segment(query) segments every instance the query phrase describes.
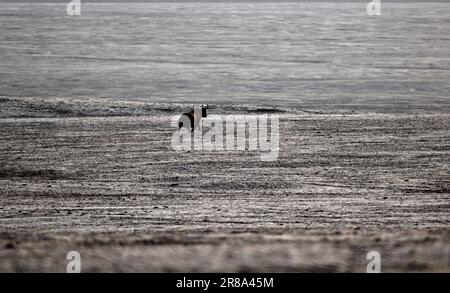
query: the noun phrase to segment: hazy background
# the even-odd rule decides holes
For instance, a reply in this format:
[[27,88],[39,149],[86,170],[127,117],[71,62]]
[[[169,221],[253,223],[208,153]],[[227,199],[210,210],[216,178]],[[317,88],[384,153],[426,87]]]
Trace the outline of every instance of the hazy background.
[[[197,0],[193,1],[185,0],[81,0],[81,2],[88,3],[139,3],[143,3],[147,2],[151,3],[166,2],[226,2],[230,3],[235,2],[259,2],[263,3],[268,2],[276,2],[280,3],[285,2],[356,2],[367,3],[371,1],[367,0],[283,0],[279,1],[275,0],[224,0]],[[71,1],[69,0],[12,0],[0,0],[0,2],[6,2],[17,3],[21,2],[28,3],[68,3]],[[449,2],[449,0],[381,0],[386,3],[393,2],[391,3],[400,2],[409,2],[438,3],[442,2],[443,3]]]
[[98,96],[131,100],[174,102],[244,103],[279,105],[297,108],[308,108],[319,104],[329,108],[348,109],[365,109],[369,111],[449,111],[450,73],[450,3],[382,3],[382,16],[370,18],[366,13],[366,2],[352,3],[316,3],[310,2],[288,3],[126,3],[103,4],[83,3],[81,16],[67,16],[65,3],[40,5],[6,4],[0,8],[0,96]]

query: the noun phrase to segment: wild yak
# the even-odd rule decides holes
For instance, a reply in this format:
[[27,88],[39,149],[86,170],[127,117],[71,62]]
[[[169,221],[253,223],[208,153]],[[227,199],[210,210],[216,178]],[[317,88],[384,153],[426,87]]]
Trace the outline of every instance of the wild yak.
[[208,109],[208,105],[201,105],[201,107],[194,107],[194,109],[189,112],[185,113],[182,114],[178,121],[178,126],[180,130],[183,126],[184,127],[188,129],[192,132],[193,131],[197,128],[200,128],[201,119],[207,117],[206,109]]

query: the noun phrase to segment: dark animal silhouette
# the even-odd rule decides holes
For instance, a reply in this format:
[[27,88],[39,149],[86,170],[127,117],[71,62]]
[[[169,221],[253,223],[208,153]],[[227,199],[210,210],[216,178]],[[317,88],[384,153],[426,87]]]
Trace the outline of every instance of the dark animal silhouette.
[[190,131],[194,131],[195,129],[200,127],[200,125],[201,119],[207,117],[206,109],[207,110],[208,109],[208,105],[202,105],[201,108],[195,107],[197,108],[195,108],[189,112],[185,113],[182,114],[178,121],[178,125],[179,129],[183,128],[184,127],[190,130]]

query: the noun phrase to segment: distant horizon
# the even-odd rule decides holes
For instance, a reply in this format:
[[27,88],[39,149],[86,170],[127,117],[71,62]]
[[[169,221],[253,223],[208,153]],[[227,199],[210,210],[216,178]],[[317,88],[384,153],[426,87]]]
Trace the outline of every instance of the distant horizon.
[[[269,2],[273,3],[306,2],[327,2],[331,3],[336,2],[346,3],[344,2],[361,3],[368,3],[372,0],[81,0],[82,2],[87,3],[165,3],[163,2],[172,3],[180,3],[187,2],[185,3],[193,2],[191,3],[200,2],[212,2],[223,3],[230,2],[237,3],[241,2],[243,3],[247,2],[258,3],[265,3]],[[0,0],[0,3],[68,3],[72,0]],[[381,0],[381,2],[390,3],[450,3],[448,0]]]

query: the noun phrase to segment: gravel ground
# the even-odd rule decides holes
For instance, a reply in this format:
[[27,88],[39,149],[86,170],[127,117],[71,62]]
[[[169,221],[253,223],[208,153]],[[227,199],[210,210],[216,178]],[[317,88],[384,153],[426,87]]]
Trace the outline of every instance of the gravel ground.
[[26,98],[0,97],[0,272],[64,272],[67,264],[66,253],[72,250],[80,251],[83,272],[166,272],[211,271],[244,272],[250,271],[365,272],[367,251],[378,250],[382,258],[382,271],[450,272],[450,113],[363,113],[355,111],[337,113],[242,105],[211,105],[210,114],[280,114],[280,153],[278,161],[262,162],[259,153],[251,151],[206,151],[174,152],[169,141],[174,130],[170,124],[172,117],[188,109],[190,105],[108,101],[97,98],[78,100],[67,98]]

